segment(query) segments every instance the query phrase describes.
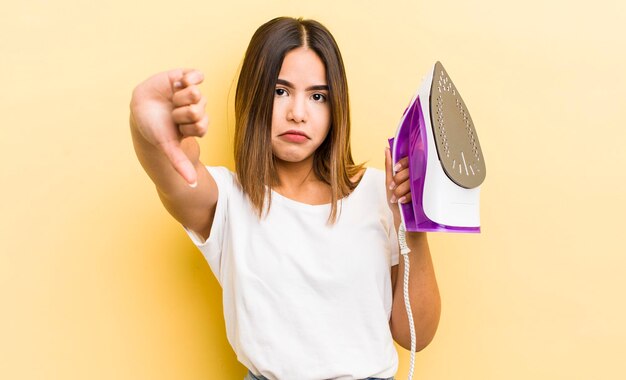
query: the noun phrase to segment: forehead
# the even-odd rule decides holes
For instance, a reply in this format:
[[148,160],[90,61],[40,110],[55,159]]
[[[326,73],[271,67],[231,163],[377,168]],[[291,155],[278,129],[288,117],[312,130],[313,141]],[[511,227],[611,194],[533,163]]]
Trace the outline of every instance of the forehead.
[[304,47],[300,47],[290,51],[286,54],[281,67],[279,75],[279,79],[286,80],[297,85],[302,85],[306,86],[313,85],[326,85],[326,72],[324,63],[318,55],[311,49]]

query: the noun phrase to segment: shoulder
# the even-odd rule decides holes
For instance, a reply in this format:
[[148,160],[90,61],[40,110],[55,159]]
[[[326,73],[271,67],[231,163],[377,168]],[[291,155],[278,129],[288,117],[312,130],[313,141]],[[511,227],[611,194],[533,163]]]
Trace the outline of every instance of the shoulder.
[[384,190],[385,186],[385,172],[380,169],[371,167],[367,167],[365,172],[362,177],[362,180],[367,183],[367,187],[378,188]]
[[223,166],[212,166],[206,165],[205,167],[209,172],[212,175],[218,176],[222,178],[234,178],[235,174],[234,172]]
[[219,178],[224,180],[233,181],[236,179],[237,175],[232,171],[226,167],[224,166],[212,166],[206,165],[205,167],[208,172],[214,177],[219,177]]
[[386,198],[385,185],[385,173],[383,170],[371,167],[363,168],[362,173],[359,173],[360,177],[360,180],[357,186],[356,190],[376,197],[385,196]]
[[205,167],[218,186],[218,189],[229,192],[235,189],[239,189],[236,173],[232,171],[226,167],[222,166],[209,166],[205,166]]
[[359,183],[363,180],[368,179],[368,182],[372,181],[375,182],[383,181],[384,183],[385,177],[385,172],[381,169],[370,167],[363,167],[360,171],[350,178],[353,183]]
[[363,167],[354,175],[350,178],[350,181],[353,183],[358,183],[363,179],[364,175],[367,170],[367,167]]

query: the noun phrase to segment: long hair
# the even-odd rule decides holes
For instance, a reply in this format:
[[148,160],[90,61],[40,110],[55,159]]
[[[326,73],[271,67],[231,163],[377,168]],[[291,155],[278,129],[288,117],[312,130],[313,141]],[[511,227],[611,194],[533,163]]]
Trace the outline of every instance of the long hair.
[[280,17],[269,21],[257,29],[246,51],[237,86],[235,98],[235,140],[234,145],[236,169],[239,182],[258,215],[262,217],[265,206],[268,213],[271,203],[271,187],[278,182],[271,145],[271,128],[275,87],[285,55],[292,50],[301,47],[312,49],[324,63],[329,95],[331,122],[327,137],[314,153],[313,171],[318,179],[331,186],[331,209],[327,223],[334,224],[338,217],[337,202],[351,193],[358,184],[350,179],[362,169],[363,164],[355,165],[352,157],[350,145],[350,122],[348,88],[344,65],[338,46],[330,32],[318,21]]

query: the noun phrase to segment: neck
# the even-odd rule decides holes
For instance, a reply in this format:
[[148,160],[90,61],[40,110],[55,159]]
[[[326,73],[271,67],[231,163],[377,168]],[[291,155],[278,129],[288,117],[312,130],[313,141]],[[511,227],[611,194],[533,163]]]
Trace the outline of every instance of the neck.
[[313,170],[313,156],[299,162],[293,162],[283,161],[275,157],[275,166],[278,179],[278,183],[274,187],[275,189],[279,189],[291,191],[296,191],[313,183],[319,182]]

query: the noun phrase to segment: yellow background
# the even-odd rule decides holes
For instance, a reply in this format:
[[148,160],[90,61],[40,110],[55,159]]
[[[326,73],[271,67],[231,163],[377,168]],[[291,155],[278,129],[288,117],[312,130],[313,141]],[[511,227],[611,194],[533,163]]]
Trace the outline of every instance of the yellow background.
[[[521,2],[485,1],[219,1],[24,1],[3,3],[0,14],[1,139],[0,266],[0,379],[242,379],[245,372],[225,339],[220,288],[203,258],[160,204],[153,187],[134,156],[127,122],[129,97],[134,86],[152,73],[176,67],[196,67],[207,75],[202,88],[210,100],[211,130],[201,142],[204,163],[233,167],[232,153],[234,80],[248,40],[259,25],[280,14],[316,18],[329,27],[341,47],[348,72],[353,115],[353,148],[356,159],[382,169],[386,138],[393,135],[401,113],[434,60],[441,60],[462,94],[474,120],[488,167],[481,199],[482,235],[429,235],[443,301],[443,315],[435,341],[417,357],[416,379],[623,379],[626,332],[626,255],[621,222],[626,212],[625,165],[626,8],[622,0],[585,2],[530,0]],[[397,379],[407,378],[409,354],[399,347],[401,363]]]

